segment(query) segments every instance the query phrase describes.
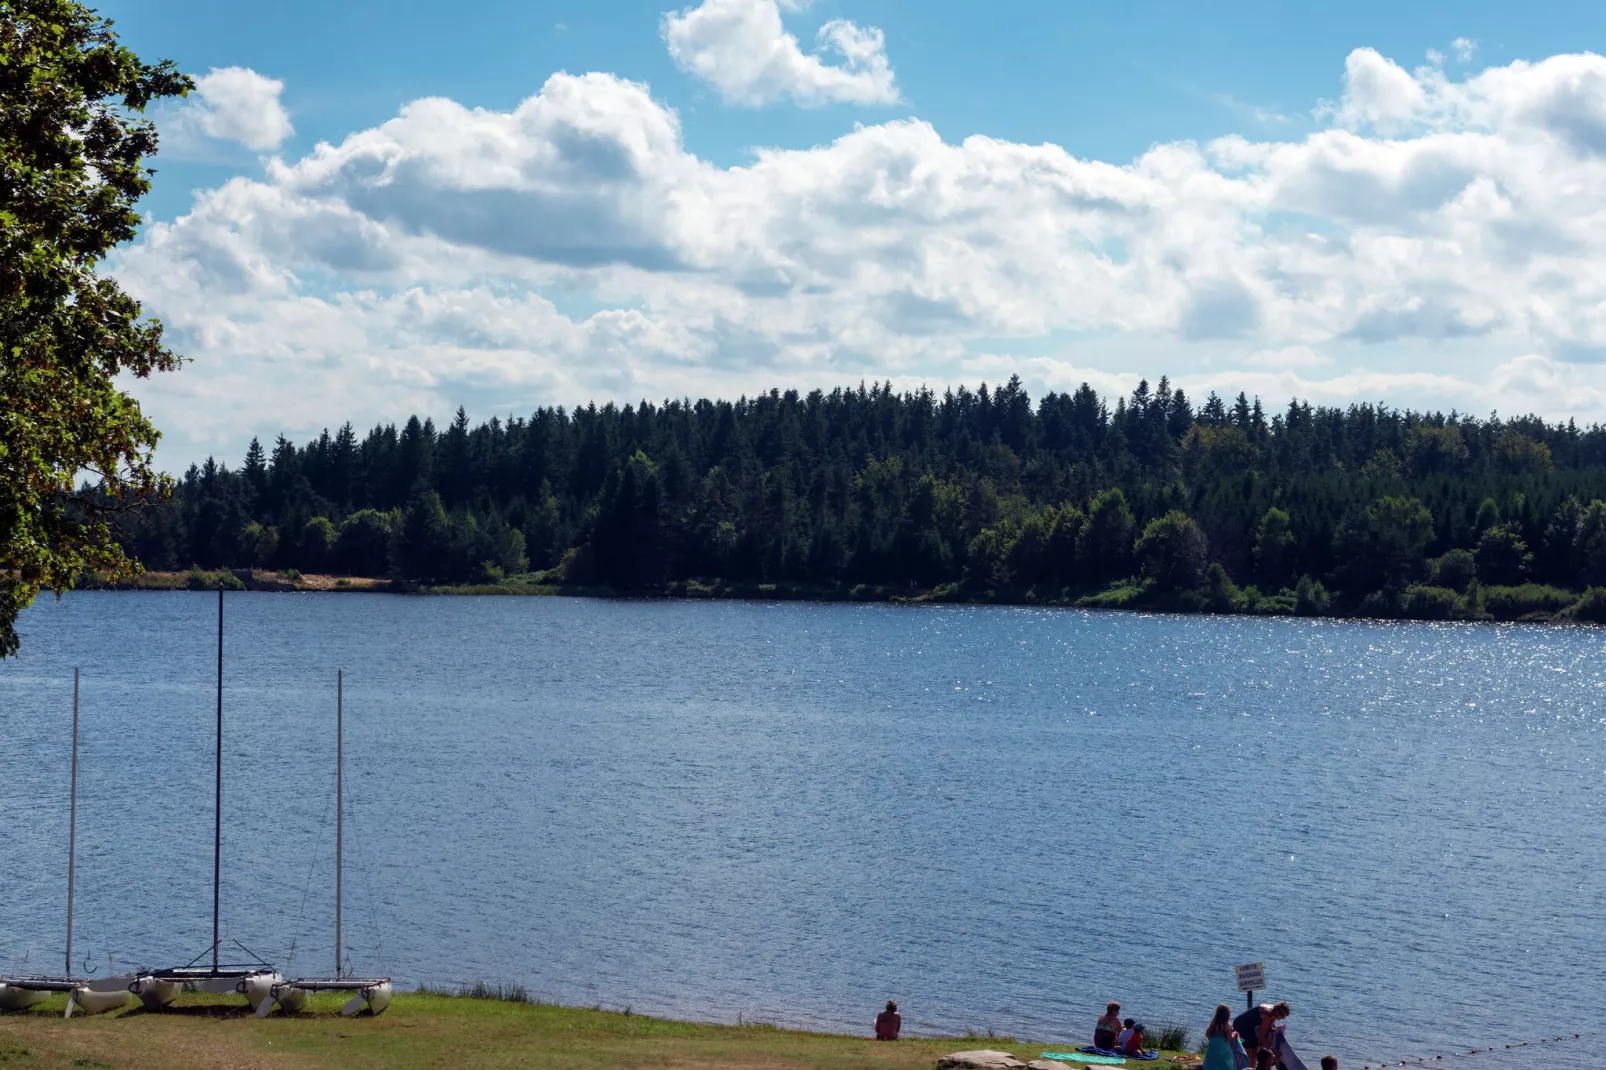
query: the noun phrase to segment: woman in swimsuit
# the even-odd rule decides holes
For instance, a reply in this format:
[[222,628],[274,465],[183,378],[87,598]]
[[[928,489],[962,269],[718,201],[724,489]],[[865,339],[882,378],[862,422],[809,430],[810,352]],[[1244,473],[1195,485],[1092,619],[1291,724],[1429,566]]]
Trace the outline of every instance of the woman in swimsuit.
[[1233,1025],[1239,1035],[1251,1064],[1255,1062],[1258,1049],[1270,1046],[1273,1040],[1272,1031],[1277,1022],[1287,1018],[1291,1012],[1289,1005],[1285,1000],[1274,1004],[1262,1004],[1243,1013],[1234,1020]]
[[1106,1014],[1097,1021],[1094,1034],[1093,1046],[1102,1050],[1114,1050],[1122,1024],[1120,1017],[1121,1004],[1112,1001],[1107,1005]]

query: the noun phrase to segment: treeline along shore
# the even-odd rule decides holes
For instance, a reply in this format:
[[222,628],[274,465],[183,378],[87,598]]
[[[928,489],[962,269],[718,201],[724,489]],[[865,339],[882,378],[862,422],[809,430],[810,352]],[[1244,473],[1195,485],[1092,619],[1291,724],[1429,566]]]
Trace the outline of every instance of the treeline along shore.
[[254,440],[238,468],[213,459],[186,471],[170,500],[123,514],[119,537],[149,570],[252,569],[381,578],[399,589],[545,590],[999,601],[1198,611],[1459,619],[1606,618],[1606,427],[1354,405],[1339,409],[1294,401],[1274,412],[1241,394],[1229,402],[1213,394],[1198,406],[1165,379],[1111,400],[1084,386],[1033,401],[1015,377],[1002,387],[902,393],[882,384],[822,392],[773,391],[746,398],[538,409],[531,415],[472,424],[462,409],[444,430],[416,417],[358,435],[350,424],[299,445],[281,436],[269,451]]

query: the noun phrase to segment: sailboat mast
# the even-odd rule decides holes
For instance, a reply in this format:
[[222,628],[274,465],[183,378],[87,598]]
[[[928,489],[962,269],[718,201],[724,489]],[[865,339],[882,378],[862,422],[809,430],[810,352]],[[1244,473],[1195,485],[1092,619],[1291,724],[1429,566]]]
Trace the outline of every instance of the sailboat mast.
[[65,962],[66,968],[64,976],[72,977],[72,950],[75,874],[76,794],[78,767],[78,746],[80,670],[75,666],[74,675],[71,769],[70,780],[69,860],[67,880],[67,921]]
[[343,977],[342,958],[342,898],[343,858],[343,670],[337,670],[337,847],[335,863],[335,912],[336,978]]
[[222,748],[223,726],[223,627],[224,593],[220,586],[218,593],[218,633],[217,656],[215,819],[212,967],[214,973],[218,972],[220,935],[219,926],[221,840],[221,810],[223,779],[223,753]]

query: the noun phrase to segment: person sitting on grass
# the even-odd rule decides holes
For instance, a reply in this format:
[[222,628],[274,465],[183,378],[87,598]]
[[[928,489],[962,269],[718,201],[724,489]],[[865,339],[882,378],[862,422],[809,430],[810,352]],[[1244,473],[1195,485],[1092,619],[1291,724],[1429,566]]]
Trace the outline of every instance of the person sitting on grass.
[[884,1009],[877,1017],[875,1021],[875,1035],[877,1040],[886,1041],[894,1041],[898,1039],[901,1028],[901,1017],[895,1000],[888,1000]]
[[1105,1015],[1099,1018],[1096,1024],[1093,1040],[1093,1047],[1104,1050],[1114,1050],[1122,1024],[1119,1014],[1121,1006],[1117,1001],[1108,1003]]
[[1335,1055],[1328,1054],[1321,1056],[1320,1063],[1321,1070],[1338,1070],[1338,1061]]
[[1123,1028],[1117,1036],[1115,1044],[1111,1046],[1111,1050],[1120,1052],[1125,1050],[1135,1025],[1135,1020],[1129,1017],[1124,1020]]
[[1119,1050],[1122,1054],[1129,1055],[1141,1054],[1144,1050],[1144,1038],[1145,1028],[1142,1023],[1134,1023],[1125,1035],[1126,1039]]

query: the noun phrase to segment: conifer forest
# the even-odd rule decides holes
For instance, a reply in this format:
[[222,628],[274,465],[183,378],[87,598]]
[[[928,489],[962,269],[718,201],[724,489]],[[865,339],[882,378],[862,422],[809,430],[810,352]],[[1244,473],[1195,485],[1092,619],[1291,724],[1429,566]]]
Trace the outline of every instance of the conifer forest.
[[747,592],[1082,604],[1170,609],[1470,619],[1570,613],[1587,620],[1605,613],[1606,552],[1606,429],[1522,418],[1417,412],[1370,404],[1319,408],[1298,400],[1272,411],[1242,394],[1195,403],[1163,378],[1118,398],[1101,397],[1089,386],[1032,400],[1015,377],[1003,386],[902,392],[881,384],[806,393],[776,390],[739,399],[550,408],[474,424],[461,409],[445,428],[415,417],[360,433],[349,424],[306,442],[253,443],[237,467],[213,458],[184,472],[171,499],[122,516],[122,544],[150,570],[254,568],[389,578],[400,588],[533,582],[619,593]]

